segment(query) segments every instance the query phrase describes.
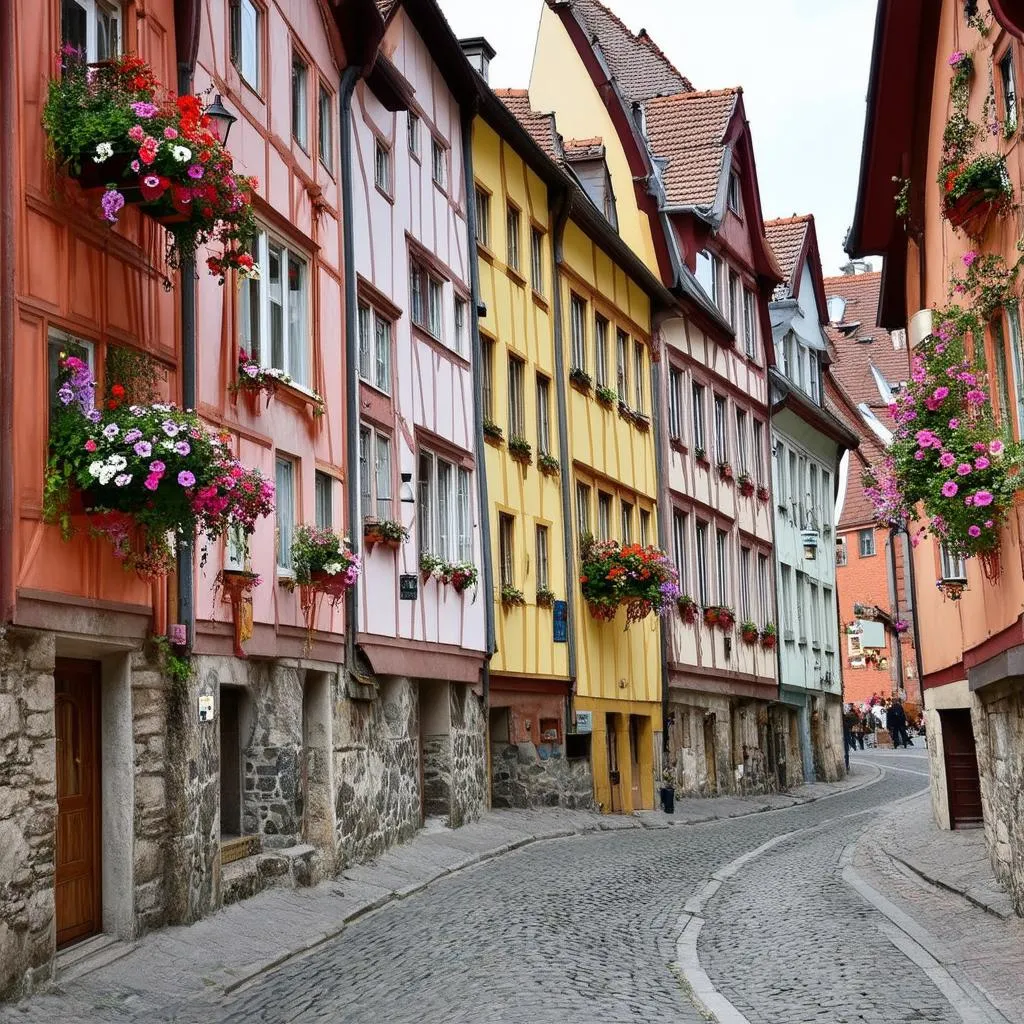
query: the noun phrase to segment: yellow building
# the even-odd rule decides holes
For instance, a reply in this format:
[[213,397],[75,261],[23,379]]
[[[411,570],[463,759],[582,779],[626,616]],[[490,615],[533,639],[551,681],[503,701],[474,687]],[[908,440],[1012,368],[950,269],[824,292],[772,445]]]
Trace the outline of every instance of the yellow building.
[[652,806],[662,727],[659,623],[649,619],[624,631],[624,612],[613,623],[593,620],[581,599],[578,565],[581,536],[658,544],[656,446],[651,424],[652,396],[651,312],[673,300],[604,218],[599,188],[608,175],[601,145],[563,144],[552,116],[534,113],[523,91],[487,95],[474,127],[473,150],[480,291],[486,313],[481,318],[487,470],[494,565],[497,649],[490,666],[492,793],[495,806],[557,802],[571,807],[593,798],[608,812]]

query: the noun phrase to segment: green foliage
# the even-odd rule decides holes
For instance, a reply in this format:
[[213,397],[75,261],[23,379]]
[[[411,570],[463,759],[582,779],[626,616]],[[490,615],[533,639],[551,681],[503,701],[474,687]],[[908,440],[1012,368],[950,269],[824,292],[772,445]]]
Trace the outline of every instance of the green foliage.
[[335,577],[343,586],[352,586],[358,578],[360,569],[360,558],[348,548],[347,541],[332,530],[302,524],[296,528],[291,547],[292,566],[296,585],[309,585],[313,580],[314,573]]

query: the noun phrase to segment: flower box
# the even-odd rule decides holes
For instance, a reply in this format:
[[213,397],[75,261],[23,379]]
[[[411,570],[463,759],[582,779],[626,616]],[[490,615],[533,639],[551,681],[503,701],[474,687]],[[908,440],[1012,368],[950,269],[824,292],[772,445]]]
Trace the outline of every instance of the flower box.
[[609,409],[614,408],[618,402],[618,393],[613,389],[603,385],[598,385],[595,391],[595,396],[598,402],[603,406]]
[[762,503],[768,503],[770,496],[770,492],[767,486],[762,486],[757,487],[757,498]]
[[1004,207],[1005,201],[1002,197],[990,198],[982,191],[968,193],[946,205],[945,216],[953,227],[961,229],[972,238],[979,238],[983,236],[994,218]]
[[552,590],[545,588],[541,588],[537,590],[536,599],[536,603],[538,607],[547,608],[552,608],[555,600],[555,595]]
[[532,447],[526,439],[521,437],[511,437],[508,442],[508,451],[511,458],[525,467],[532,465],[533,460],[532,453]]
[[692,625],[697,621],[700,609],[696,601],[687,595],[683,595],[678,600],[677,605],[681,620],[688,625]]
[[507,608],[522,606],[526,603],[524,593],[519,589],[510,585],[503,585],[501,589],[500,599],[503,606]]
[[749,498],[753,496],[755,492],[755,485],[751,477],[746,473],[741,473],[737,481],[740,493],[744,496]]
[[758,628],[752,621],[744,621],[740,627],[740,636],[743,642],[749,646],[753,646],[758,643],[760,635]]
[[538,466],[540,470],[544,475],[554,477],[558,476],[560,472],[560,464],[557,458],[548,453],[541,453],[538,458]]
[[592,377],[585,371],[578,367],[573,367],[570,371],[569,378],[570,384],[575,388],[582,393],[587,394],[591,392],[593,385]]
[[501,427],[492,421],[485,419],[483,425],[484,440],[499,448],[503,442],[503,431]]
[[733,469],[730,463],[726,461],[720,461],[717,466],[717,471],[720,479],[725,482],[732,483],[734,479],[734,474]]
[[409,530],[396,521],[388,520],[367,519],[364,523],[363,530],[363,540],[370,551],[375,546],[379,545],[391,550],[398,550],[409,535]]
[[657,548],[634,545],[621,546],[617,541],[589,541],[584,544],[581,553],[580,580],[583,597],[592,616],[601,621],[612,621],[620,605],[626,605],[627,626],[644,618],[654,612],[665,615],[676,603],[678,592],[676,572],[668,556]]
[[651,424],[651,419],[642,413],[634,412],[633,415],[633,422],[635,427],[640,431],[644,433],[649,432]]
[[711,628],[716,627],[725,632],[731,631],[735,623],[735,615],[731,608],[723,606],[707,606],[704,611],[704,624]]
[[704,623],[709,627],[713,627],[718,624],[719,612],[719,608],[716,606],[709,606],[704,609]]

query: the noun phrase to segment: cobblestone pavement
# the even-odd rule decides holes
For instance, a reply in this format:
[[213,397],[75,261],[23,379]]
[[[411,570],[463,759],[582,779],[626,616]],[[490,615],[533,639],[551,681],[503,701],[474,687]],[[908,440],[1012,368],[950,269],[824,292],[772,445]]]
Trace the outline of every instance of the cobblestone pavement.
[[[88,1013],[72,987],[65,996],[38,997],[0,1014],[2,1022],[193,1022],[197,1024],[407,1024],[562,1022],[566,1024],[627,1024],[631,1022],[700,1022],[711,1018],[694,1003],[675,961],[687,903],[716,870],[770,841],[785,838],[741,867],[706,904],[698,952],[712,983],[753,1024],[959,1022],[962,1018],[932,980],[887,937],[893,926],[843,880],[844,851],[895,801],[921,790],[926,779],[894,770],[872,785],[810,804],[699,825],[599,833],[539,843],[438,880],[428,888],[350,924],[340,935],[228,994],[191,992],[184,983],[177,997],[149,995],[142,977],[104,998],[92,987]],[[721,1024],[742,1024],[743,1017],[724,1014]],[[1008,1020],[1024,1020],[1022,1005]],[[971,1021],[999,1019],[980,1014]]]

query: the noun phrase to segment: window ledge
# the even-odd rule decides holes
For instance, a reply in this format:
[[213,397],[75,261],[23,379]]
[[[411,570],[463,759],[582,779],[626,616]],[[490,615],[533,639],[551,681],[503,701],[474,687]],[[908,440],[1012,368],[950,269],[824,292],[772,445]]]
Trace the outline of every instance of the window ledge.
[[303,405],[309,406],[315,416],[317,409],[324,409],[324,399],[311,389],[294,381],[289,382],[279,382],[277,394],[282,396],[286,402],[296,406]]
[[394,205],[395,201],[394,195],[387,191],[378,184],[375,184],[375,191],[384,198],[389,204]]
[[527,287],[527,280],[520,270],[505,262],[506,273],[509,278],[522,287]]
[[495,260],[494,254],[484,242],[477,240],[477,251],[479,256],[489,263],[493,264]]
[[541,293],[534,289],[532,289],[532,296],[534,303],[546,312],[550,311],[550,305],[548,299]]
[[686,454],[689,449],[680,437],[671,437],[669,440],[670,447],[675,451],[682,454]]
[[421,341],[465,369],[470,369],[470,363],[468,359],[460,354],[443,341],[435,336],[427,330],[414,322],[411,322],[411,334],[414,339]]

